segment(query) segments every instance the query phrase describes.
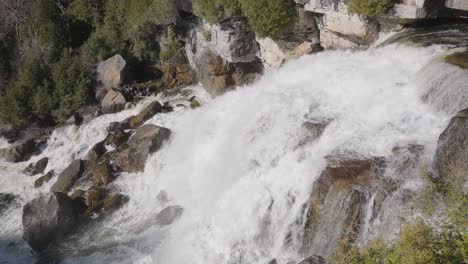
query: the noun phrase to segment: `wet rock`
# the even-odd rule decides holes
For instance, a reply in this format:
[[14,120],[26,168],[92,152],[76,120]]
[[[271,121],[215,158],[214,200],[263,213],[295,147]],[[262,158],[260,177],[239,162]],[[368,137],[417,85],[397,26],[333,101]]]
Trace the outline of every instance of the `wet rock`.
[[100,142],[96,143],[90,151],[86,154],[85,159],[88,160],[92,160],[97,161],[107,150],[105,145],[107,138],[105,140]]
[[201,106],[201,104],[197,98],[196,97],[192,97],[190,100],[190,107],[193,109],[197,108]]
[[278,263],[276,259],[272,259],[272,260],[267,263],[269,264],[278,264]]
[[105,144],[109,145],[115,148],[118,148],[128,140],[131,134],[123,131],[123,130],[118,128],[114,128],[112,132],[109,132],[108,136],[104,139]]
[[119,208],[128,202],[128,197],[121,194],[113,194],[106,196],[106,197],[103,201],[102,206],[103,210],[108,211],[114,210]]
[[102,113],[106,114],[109,113],[116,113],[121,111],[125,109],[125,106],[127,102],[123,95],[120,92],[110,89],[106,94],[102,100],[101,103],[101,109]]
[[0,137],[2,137],[6,139],[9,144],[13,143],[20,138],[20,133],[19,129],[11,125],[6,124],[2,124],[0,127]]
[[464,50],[450,54],[448,55],[444,58],[446,62],[459,67],[463,69],[468,69],[468,49],[464,49]]
[[184,210],[182,207],[178,206],[169,206],[165,208],[156,216],[156,223],[161,226],[163,226],[170,225],[182,215]]
[[102,200],[105,196],[106,194],[105,190],[97,187],[92,187],[91,189],[86,192],[85,199],[85,203],[87,207],[85,214],[89,215],[93,212],[100,210],[102,207]]
[[0,215],[5,211],[13,204],[14,204],[17,197],[13,194],[7,193],[0,193]]
[[83,173],[84,169],[83,162],[82,160],[75,160],[60,174],[58,178],[56,183],[51,187],[51,192],[68,192],[72,186],[73,186],[77,179],[81,177]]
[[84,196],[85,195],[85,191],[81,190],[82,189],[78,189],[74,191],[70,196],[71,199],[74,200]]
[[298,264],[326,264],[326,262],[324,258],[320,256],[315,255],[305,259]]
[[193,84],[195,78],[194,73],[189,64],[171,64],[165,66],[164,71],[163,82],[167,88],[171,88],[184,87]]
[[468,108],[461,111],[450,120],[450,122],[439,138],[438,144],[434,160],[434,168],[438,175],[444,182],[456,185],[464,186],[465,189],[468,189],[468,176],[467,178],[468,164],[467,160],[468,154]]
[[329,124],[331,120],[311,120],[309,121],[308,121],[303,124],[303,128],[305,129],[305,136],[299,143],[300,147],[301,146],[310,142],[312,142],[320,137],[325,129]]
[[385,161],[380,158],[371,158],[360,155],[357,153],[336,151],[331,155],[327,157],[328,165],[319,177],[314,183],[305,225],[303,244],[303,250],[306,255],[318,254],[322,256],[329,256],[334,252],[341,241],[345,241],[352,244],[356,239],[361,229],[362,223],[362,210],[363,206],[367,201],[366,191],[370,186],[372,181],[379,177],[385,166]]
[[24,173],[30,176],[32,176],[38,174],[43,173],[48,163],[48,159],[49,158],[45,157],[32,164],[30,164],[25,168]]
[[136,130],[134,135],[129,139],[128,143],[122,146],[118,149],[105,154],[105,158],[121,170],[127,172],[139,172],[143,171],[148,155],[158,150],[162,146],[163,142],[169,138],[170,134],[170,130],[166,128],[160,127],[153,125],[144,125]]
[[54,171],[52,170],[47,173],[39,178],[35,180],[34,185],[35,188],[37,188],[41,187],[46,183],[50,181],[54,176]]
[[39,146],[36,142],[34,138],[25,138],[27,139],[18,140],[12,145],[5,149],[0,150],[0,157],[3,157],[6,161],[11,162],[19,162],[28,160],[31,156],[39,152]]
[[31,248],[38,252],[44,251],[51,243],[67,236],[74,228],[78,222],[78,214],[74,203],[66,194],[60,193],[53,193],[41,196],[31,201],[24,206],[22,219],[23,227],[23,237],[27,243],[31,246]]
[[106,185],[110,183],[113,180],[112,171],[110,167],[107,163],[108,162],[100,162],[94,170],[94,182],[97,186]]
[[159,102],[155,101],[156,102],[153,102],[137,115],[136,116],[132,116],[126,119],[121,123],[123,123],[122,127],[126,127],[126,129],[134,129],[140,126],[146,121],[153,117],[155,115],[162,112],[162,106]]
[[66,120],[65,124],[68,125],[73,125],[80,126],[82,123],[84,119],[79,113],[74,113],[70,118]]

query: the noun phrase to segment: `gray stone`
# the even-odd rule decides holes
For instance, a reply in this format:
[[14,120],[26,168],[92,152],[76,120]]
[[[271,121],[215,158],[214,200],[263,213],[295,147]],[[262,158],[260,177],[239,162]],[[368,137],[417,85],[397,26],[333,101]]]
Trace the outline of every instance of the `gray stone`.
[[50,244],[64,237],[71,232],[76,225],[78,220],[78,215],[74,203],[66,194],[60,193],[54,193],[41,196],[31,201],[24,206],[22,219],[23,227],[23,238],[31,247],[33,249],[38,252],[44,251]]
[[35,162],[37,163],[32,163],[27,166],[24,171],[26,175],[32,176],[38,174],[43,173],[47,166],[49,158],[45,157]]
[[50,181],[54,176],[55,175],[53,170],[51,170],[51,171],[35,180],[34,185],[35,188],[37,188],[41,187],[46,183]]
[[123,72],[126,66],[126,62],[121,55],[117,54],[111,57],[104,61],[98,63],[97,68],[97,79],[101,82],[103,87],[107,89],[114,88],[118,88],[122,82],[124,76]]
[[179,206],[171,206],[164,208],[161,212],[160,211],[156,217],[156,223],[161,226],[166,226],[171,224],[179,218],[183,213],[183,208]]
[[19,140],[12,144],[12,145],[5,149],[0,150],[0,156],[3,156],[4,159],[9,162],[19,162],[28,160],[32,155],[39,151],[38,145],[36,143],[34,138],[27,138],[25,139]]
[[144,169],[146,161],[149,155],[160,149],[164,141],[168,139],[171,133],[169,129],[152,125],[144,125],[136,130],[134,135],[128,140],[127,144],[123,145],[116,150],[109,152],[104,155],[105,159],[110,161],[112,165],[116,167],[116,169],[127,172],[142,172]]
[[446,0],[445,5],[447,7],[452,9],[456,9],[468,11],[468,1],[464,0]]
[[434,160],[434,168],[437,173],[444,181],[454,185],[462,186],[466,189],[468,189],[468,129],[468,108],[466,108],[453,117],[447,127],[440,136]]
[[75,160],[60,174],[57,180],[53,186],[51,188],[51,192],[68,192],[72,186],[73,186],[77,179],[78,179],[82,176],[84,168],[83,163],[81,160]]

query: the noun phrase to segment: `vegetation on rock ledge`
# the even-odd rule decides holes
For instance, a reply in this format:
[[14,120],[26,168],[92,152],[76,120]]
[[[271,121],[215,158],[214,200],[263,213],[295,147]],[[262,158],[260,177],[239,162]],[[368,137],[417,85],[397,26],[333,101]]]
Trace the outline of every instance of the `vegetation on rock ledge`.
[[350,4],[349,5],[349,11],[352,13],[360,14],[365,16],[374,17],[385,14],[394,4],[395,0],[351,0]]

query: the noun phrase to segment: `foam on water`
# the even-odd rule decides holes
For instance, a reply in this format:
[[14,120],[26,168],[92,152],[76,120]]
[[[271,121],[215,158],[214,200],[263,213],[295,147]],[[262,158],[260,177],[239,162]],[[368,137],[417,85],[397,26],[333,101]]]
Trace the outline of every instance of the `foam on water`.
[[[394,145],[415,142],[426,146],[427,151],[433,151],[438,136],[448,121],[448,115],[433,110],[421,101],[419,82],[413,82],[415,74],[431,59],[446,50],[442,47],[416,48],[393,45],[362,51],[329,51],[304,57],[288,63],[278,70],[267,74],[254,85],[233,91],[206,103],[201,108],[158,115],[148,122],[170,128],[173,133],[162,149],[148,160],[144,173],[123,175],[110,186],[130,196],[130,203],[98,224],[87,229],[64,244],[69,249],[63,263],[144,263],[173,264],[201,263],[205,264],[234,263],[265,264],[274,257],[284,264],[288,259],[299,260],[305,211],[313,183],[326,164],[324,157],[336,149],[351,150],[367,156],[389,156]],[[52,137],[44,155],[54,158],[51,166],[62,168],[74,157],[79,157],[105,136],[105,128],[111,119],[118,120],[127,113],[102,117],[79,129],[66,128]],[[170,226],[161,227],[154,223],[156,214],[168,205],[178,205],[184,208],[183,216]],[[301,144],[307,133],[302,124],[309,120],[332,120],[318,141]],[[20,241],[21,225],[10,222],[22,218],[18,209],[6,217],[7,230],[17,229],[12,233],[18,244],[26,248]],[[18,186],[11,189],[28,199],[38,194],[31,193],[32,187],[21,190],[23,174],[9,180]],[[168,201],[161,199],[161,192],[167,193]]]

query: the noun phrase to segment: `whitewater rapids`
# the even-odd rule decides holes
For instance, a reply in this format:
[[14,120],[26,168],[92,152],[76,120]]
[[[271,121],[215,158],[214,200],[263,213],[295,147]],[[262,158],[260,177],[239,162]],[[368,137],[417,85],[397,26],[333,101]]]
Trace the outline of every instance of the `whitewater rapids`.
[[[430,163],[439,135],[448,122],[449,115],[422,102],[421,97],[427,83],[422,82],[418,72],[434,58],[446,51],[444,46],[421,48],[394,44],[365,51],[327,51],[290,61],[280,69],[266,74],[255,84],[238,89],[212,100],[198,87],[190,88],[205,102],[202,107],[195,109],[177,109],[173,113],[159,114],[147,122],[169,128],[174,133],[162,149],[148,159],[144,173],[121,175],[110,187],[130,196],[129,203],[111,216],[81,232],[63,243],[63,263],[78,263],[237,264],[266,264],[275,257],[280,264],[303,259],[300,252],[306,205],[314,182],[326,165],[324,157],[336,149],[349,150],[368,156],[389,156],[395,146],[410,143],[425,145],[425,158]],[[12,165],[1,161],[0,191],[20,195],[19,206],[9,209],[0,220],[0,263],[32,263],[34,258],[22,237],[21,206],[40,194],[47,192],[56,178],[40,189],[33,189],[34,178],[23,175],[20,171],[27,163]],[[105,128],[112,121],[119,121],[141,110],[150,99],[132,109],[116,114],[102,116],[79,128],[68,127],[55,131],[41,157],[48,156],[51,161],[47,169],[63,170],[72,159],[83,157],[92,146],[106,136]],[[169,204],[184,207],[183,216],[170,226],[162,227],[155,225],[154,216]],[[327,120],[331,121],[320,138],[306,144],[301,143],[308,133],[302,124],[310,120]],[[418,188],[419,178],[407,179],[407,188]],[[394,231],[384,228],[372,232],[375,236],[388,234]],[[285,243],[286,236],[291,239],[290,243]]]

